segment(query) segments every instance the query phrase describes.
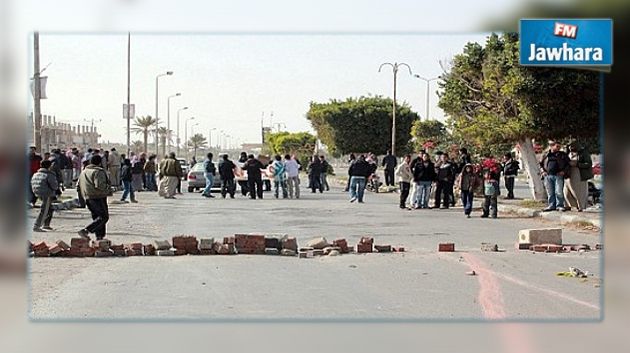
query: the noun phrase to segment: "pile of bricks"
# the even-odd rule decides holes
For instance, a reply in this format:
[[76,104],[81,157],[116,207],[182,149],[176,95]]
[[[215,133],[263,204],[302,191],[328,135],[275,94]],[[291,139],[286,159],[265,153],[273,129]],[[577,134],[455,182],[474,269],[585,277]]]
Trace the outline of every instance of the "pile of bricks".
[[195,236],[185,235],[181,235],[172,237],[172,244],[175,249],[175,255],[184,255],[188,254],[195,255],[199,254],[198,244],[198,240]]
[[264,235],[254,234],[237,234],[234,236],[235,240],[235,245],[236,249],[239,254],[265,254],[265,252],[267,241]]
[[362,237],[356,247],[357,249],[357,253],[369,253],[373,252],[373,247],[374,239],[370,237]]
[[92,257],[95,255],[96,249],[90,246],[89,240],[81,237],[76,237],[71,239],[70,247],[68,255],[71,257]]

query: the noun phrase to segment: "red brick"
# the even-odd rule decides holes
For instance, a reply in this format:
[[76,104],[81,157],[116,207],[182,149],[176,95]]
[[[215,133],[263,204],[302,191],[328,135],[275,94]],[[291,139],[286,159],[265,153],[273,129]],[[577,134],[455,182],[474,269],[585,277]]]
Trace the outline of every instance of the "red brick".
[[56,244],[55,245],[51,245],[49,248],[49,253],[52,255],[56,255],[62,252],[64,250],[61,247]]
[[176,256],[186,255],[187,253],[185,249],[176,248],[175,252],[174,252]]
[[235,237],[233,236],[226,236],[228,237],[224,237],[223,242],[223,244],[234,244],[235,242]]
[[127,256],[127,254],[125,250],[121,248],[117,248],[115,249],[111,249],[113,252],[114,256],[122,257]]
[[438,246],[438,251],[441,252],[454,252],[455,250],[455,244],[453,243],[440,243]]
[[147,244],[145,245],[144,246],[144,255],[147,256],[152,256],[156,255],[156,251],[155,247],[151,244]]
[[71,239],[71,248],[88,248],[89,246],[89,240],[81,237],[76,237]]
[[47,250],[50,247],[43,241],[41,242],[36,243],[32,246],[32,250],[38,252],[36,251],[41,251],[45,249]]
[[333,246],[338,247],[340,248],[340,252],[343,253],[347,253],[349,252],[348,245],[346,239],[342,239],[344,238],[340,239],[337,239],[333,241]]
[[360,239],[359,243],[365,244],[369,244],[372,245],[374,241],[375,240],[371,237],[369,237],[365,236]]
[[48,248],[44,248],[46,249],[40,249],[36,251],[34,251],[34,256],[37,257],[47,257],[49,256],[49,252]]
[[285,237],[287,238],[282,238],[281,243],[282,250],[283,249],[289,249],[295,251],[297,251],[298,247],[298,245],[297,241],[295,237]]
[[62,240],[58,240],[57,239],[56,244],[64,250],[69,250],[70,248],[70,246]]
[[357,253],[370,253],[373,251],[371,243],[360,243],[356,245],[357,251]]

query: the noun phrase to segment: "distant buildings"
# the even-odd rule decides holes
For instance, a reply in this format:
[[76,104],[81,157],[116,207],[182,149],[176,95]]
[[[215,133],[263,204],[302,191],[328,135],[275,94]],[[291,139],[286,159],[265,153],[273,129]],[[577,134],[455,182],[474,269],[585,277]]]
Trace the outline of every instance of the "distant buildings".
[[[53,149],[59,148],[62,149],[68,149],[75,147],[84,150],[90,147],[99,147],[98,139],[100,136],[97,131],[96,127],[83,125],[72,125],[68,123],[60,122],[56,122],[56,117],[47,115],[42,115],[41,144],[42,148],[42,152],[49,152]],[[29,144],[34,144],[34,125],[32,115],[28,117],[29,136]]]

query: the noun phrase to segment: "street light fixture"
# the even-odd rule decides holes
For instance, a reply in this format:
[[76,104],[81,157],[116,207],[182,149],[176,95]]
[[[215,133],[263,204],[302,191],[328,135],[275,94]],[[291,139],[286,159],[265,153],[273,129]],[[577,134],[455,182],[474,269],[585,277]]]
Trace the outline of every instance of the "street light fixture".
[[171,152],[171,146],[172,148],[171,141],[172,137],[170,125],[170,99],[172,98],[181,96],[181,93],[177,93],[173,95],[170,95],[167,99],[167,137],[168,151]]
[[388,65],[392,67],[393,77],[393,93],[392,128],[391,153],[395,155],[395,145],[396,123],[396,98],[397,80],[397,76],[398,70],[400,66],[405,66],[408,70],[410,75],[412,75],[412,71],[409,65],[405,63],[399,63],[395,62],[394,64],[387,62],[380,65],[378,72],[381,72],[382,67]]
[[212,148],[212,131],[218,130],[216,129],[218,128],[214,128],[210,129],[208,134],[209,136],[208,143],[208,147],[211,148]]
[[196,118],[194,117],[190,117],[186,119],[185,120],[185,143],[184,141],[185,148],[185,152],[186,160],[188,157],[188,128],[187,130],[188,125],[187,124],[189,120],[193,120]]
[[155,121],[156,119],[155,126],[155,152],[157,156],[159,153],[158,148],[159,134],[158,136],[159,118],[158,114],[159,110],[159,78],[165,76],[169,76],[173,74],[173,71],[167,71],[167,72],[157,75],[155,79],[155,85],[156,89],[155,96]]
[[177,146],[177,155],[179,156],[181,140],[180,136],[180,112],[188,109],[187,105],[186,107],[180,108],[177,112],[177,142],[176,140]]
[[430,87],[430,82],[439,79],[439,77],[429,78],[428,79],[421,76],[415,73],[414,77],[415,77],[426,82],[426,115],[425,120],[429,121],[429,117],[430,91],[429,93]]

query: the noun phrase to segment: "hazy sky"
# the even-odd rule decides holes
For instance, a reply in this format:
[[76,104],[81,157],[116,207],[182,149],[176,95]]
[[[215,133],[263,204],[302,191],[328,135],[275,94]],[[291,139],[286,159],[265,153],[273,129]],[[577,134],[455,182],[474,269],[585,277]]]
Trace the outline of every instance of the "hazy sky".
[[[265,112],[265,125],[269,124],[272,111],[274,123],[284,123],[288,131],[313,131],[305,117],[310,101],[322,102],[334,98],[340,99],[370,94],[392,96],[392,68],[386,67],[379,73],[379,65],[384,62],[404,62],[410,65],[413,72],[425,77],[437,77],[441,72],[439,60],[450,58],[461,51],[468,41],[484,42],[486,34],[400,35],[219,35],[201,34],[157,35],[132,33],[131,102],[136,104],[136,115],[155,115],[155,76],[171,69],[175,74],[160,78],[159,118],[165,127],[167,116],[167,96],[180,92],[183,96],[171,99],[171,129],[176,132],[176,110],[187,105],[189,110],[182,112],[180,125],[182,140],[184,136],[184,119],[194,115],[195,121],[189,121],[189,135],[193,124],[199,122],[193,129],[207,136],[211,128],[221,130],[242,142],[259,142],[261,114]],[[126,138],[125,121],[122,117],[122,105],[126,100],[126,35],[68,35],[42,33],[40,37],[41,67],[51,64],[44,74],[49,77],[47,89],[48,99],[42,101],[42,113],[56,116],[57,120],[77,124],[95,117],[103,141],[124,142]],[[424,118],[426,84],[401,68],[398,78],[398,100],[407,102]],[[437,106],[436,81],[431,83],[431,115],[441,120],[444,114]],[[216,130],[211,137],[216,140]]]

